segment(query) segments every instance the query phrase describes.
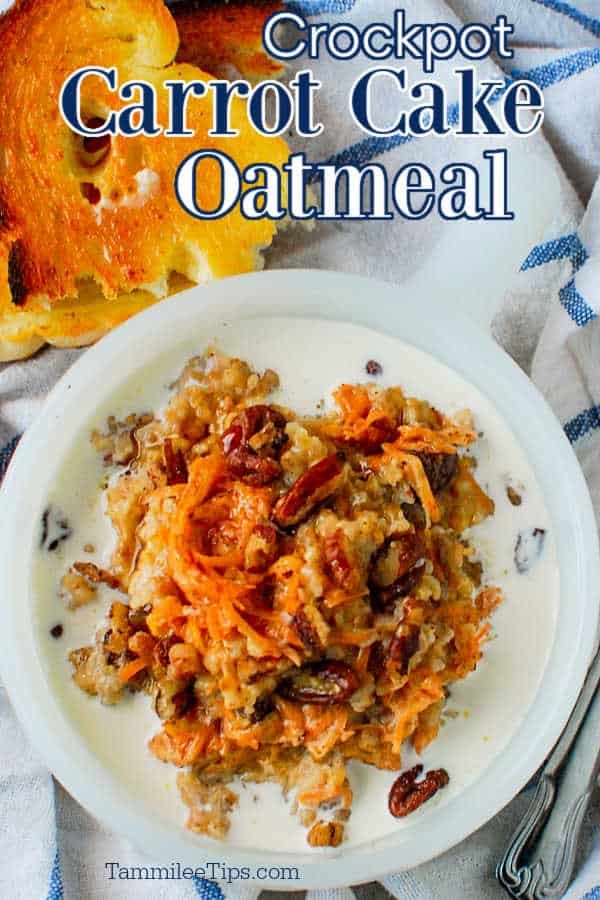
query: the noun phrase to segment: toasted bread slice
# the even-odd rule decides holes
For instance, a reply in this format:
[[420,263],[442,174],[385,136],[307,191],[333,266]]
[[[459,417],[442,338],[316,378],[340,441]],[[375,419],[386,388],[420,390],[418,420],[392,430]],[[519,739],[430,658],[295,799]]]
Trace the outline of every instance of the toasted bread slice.
[[[168,121],[166,79],[211,80],[211,75],[185,63],[171,64],[179,46],[177,26],[162,0],[21,0],[0,19],[0,110],[0,356],[17,359],[42,341],[71,346],[86,344],[129,316],[172,292],[174,274],[195,283],[252,270],[261,266],[261,251],[271,244],[277,224],[269,220],[248,221],[236,207],[225,217],[210,222],[192,218],[178,203],[173,184],[179,164],[190,152],[207,148],[223,149],[241,169],[260,160],[281,166],[289,154],[284,140],[259,136],[248,122],[243,101],[234,99],[231,120],[240,136],[221,139],[207,136],[212,123],[212,95],[188,101],[188,125],[196,135],[180,138],[134,136],[87,142],[71,131],[59,113],[59,93],[64,80],[81,65],[117,66],[120,84],[133,77],[156,85],[159,100],[156,118],[166,128]],[[109,112],[124,105],[100,78],[92,77],[83,82],[82,115],[88,121],[105,119]],[[205,208],[215,208],[221,195],[218,164],[209,163],[197,180],[197,200]]]
[[252,83],[263,79],[280,77],[286,71],[282,64],[268,56],[262,44],[262,31],[266,19],[282,7],[281,3],[270,0],[235,0],[226,3],[209,0],[189,0],[189,2],[177,2],[172,9],[179,33],[180,43],[176,61],[187,62],[200,67],[220,77],[229,77],[232,69]]

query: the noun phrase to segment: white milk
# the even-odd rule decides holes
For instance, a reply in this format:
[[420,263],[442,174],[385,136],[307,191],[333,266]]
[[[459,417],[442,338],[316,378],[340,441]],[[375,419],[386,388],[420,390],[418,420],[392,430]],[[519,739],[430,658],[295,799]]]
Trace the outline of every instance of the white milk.
[[[170,386],[190,356],[202,353],[210,342],[226,354],[242,357],[257,369],[274,368],[280,375],[281,389],[272,399],[304,414],[315,413],[321,400],[331,407],[330,394],[341,382],[357,383],[375,380],[386,386],[400,384],[407,394],[426,399],[447,414],[469,407],[481,436],[472,451],[478,462],[476,477],[496,503],[495,515],[473,530],[472,539],[485,566],[486,581],[502,586],[506,599],[493,617],[493,637],[475,674],[452,687],[447,709],[458,715],[447,717],[438,739],[424,753],[425,766],[447,768],[451,784],[411,818],[395,821],[387,811],[387,796],[395,775],[353,762],[349,768],[355,796],[353,813],[346,830],[345,849],[411,827],[411,822],[471,784],[503,749],[522,722],[540,683],[553,639],[559,595],[558,567],[549,517],[531,468],[514,437],[487,398],[448,368],[422,352],[398,340],[360,327],[333,322],[280,318],[223,323],[216,331],[196,334],[123,388],[110,404],[82,423],[80,435],[48,501],[63,510],[74,533],[54,553],[38,552],[34,578],[39,648],[51,689],[59,699],[65,715],[74,723],[99,758],[117,774],[125,790],[149,807],[153,816],[178,826],[185,824],[186,812],[175,785],[177,770],[156,760],[146,748],[147,739],[161,727],[146,694],[127,697],[117,706],[105,707],[73,686],[68,652],[91,641],[110,603],[112,591],[101,587],[93,604],[74,612],[66,611],[57,593],[58,583],[67,566],[75,560],[90,559],[103,566],[109,563],[114,538],[101,506],[100,485],[106,472],[88,440],[91,427],[103,427],[107,415],[158,410],[165,403]],[[256,849],[307,852],[305,831],[291,815],[277,785],[240,785],[240,803],[226,844]],[[527,573],[518,573],[513,559],[518,533],[535,528],[546,529],[543,551]],[[374,380],[366,375],[365,364],[370,358],[382,363],[383,375]],[[505,493],[509,483],[524,497],[520,507],[512,507]],[[48,632],[58,621],[64,625],[64,636],[55,640]],[[403,762],[409,764],[415,756],[408,748]],[[83,553],[86,543],[94,544],[94,554]]]

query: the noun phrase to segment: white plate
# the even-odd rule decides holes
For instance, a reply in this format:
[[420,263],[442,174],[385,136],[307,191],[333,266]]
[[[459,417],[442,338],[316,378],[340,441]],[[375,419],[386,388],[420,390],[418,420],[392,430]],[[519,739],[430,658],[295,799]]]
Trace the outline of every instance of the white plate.
[[[178,860],[191,866],[218,856],[237,866],[296,865],[302,872],[302,888],[356,883],[415,865],[444,851],[480,826],[510,800],[541,763],[557,737],[577,696],[592,650],[598,613],[599,573],[596,532],[589,497],[577,462],[558,423],[530,382],[477,326],[436,304],[413,301],[397,287],[348,276],[320,272],[280,271],[236,278],[194,290],[151,309],[118,329],[82,357],[55,389],[36,424],[23,438],[2,490],[4,512],[0,526],[0,558],[3,598],[19,598],[0,607],[1,640],[0,671],[24,726],[56,775],[73,795],[96,816],[143,847],[154,861]],[[173,802],[165,803],[165,816],[151,804],[145,766],[133,784],[115,762],[114,741],[101,748],[78,714],[77,703],[93,708],[93,701],[58,690],[33,621],[40,615],[39,599],[31,579],[31,560],[38,537],[38,521],[58,469],[66,459],[80,429],[125,383],[167,351],[190,345],[190,335],[198,333],[200,345],[225,320],[283,316],[344,320],[368,326],[425,350],[488,397],[513,433],[532,466],[545,501],[560,566],[560,597],[553,643],[551,625],[532,638],[521,692],[506,683],[506,706],[489,704],[487,730],[493,731],[490,709],[500,720],[485,751],[468,760],[473,778],[456,779],[460,786],[398,828],[369,829],[331,855],[281,849],[287,842],[276,838],[265,853],[265,840],[250,841],[234,829],[229,841],[221,845],[185,832],[173,822]],[[474,715],[469,722],[444,735],[440,748],[462,757],[481,724]],[[502,672],[511,673],[500,651],[512,652],[500,633],[488,689],[502,700]],[[386,819],[385,801],[376,790],[363,791],[354,812],[369,798],[363,811],[380,809]],[[103,709],[101,719],[109,729],[112,714],[122,741],[119,712]],[[271,819],[276,792],[259,807],[266,823]],[[514,645],[512,665],[527,657],[528,644]],[[306,367],[318,367],[320,358],[306,346]],[[124,751],[135,760],[137,748],[128,741]],[[511,626],[507,615],[497,628]],[[277,818],[277,829],[285,828],[285,820]],[[145,752],[140,734],[140,754]]]

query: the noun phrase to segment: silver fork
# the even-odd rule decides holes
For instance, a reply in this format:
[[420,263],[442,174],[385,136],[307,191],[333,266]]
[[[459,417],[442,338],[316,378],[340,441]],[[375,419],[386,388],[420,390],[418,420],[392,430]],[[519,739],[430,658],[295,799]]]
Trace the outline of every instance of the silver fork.
[[581,826],[600,772],[600,693],[597,689],[600,681],[600,650],[592,663],[580,695],[563,733],[542,771],[534,796],[525,816],[513,835],[506,851],[497,868],[497,878],[512,897],[528,900],[538,900],[563,896],[572,880]]

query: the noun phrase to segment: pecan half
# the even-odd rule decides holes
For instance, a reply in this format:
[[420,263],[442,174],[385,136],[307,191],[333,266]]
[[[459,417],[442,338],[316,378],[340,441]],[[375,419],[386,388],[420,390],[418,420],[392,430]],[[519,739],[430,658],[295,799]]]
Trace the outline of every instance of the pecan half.
[[322,645],[317,632],[314,626],[309,620],[303,610],[298,610],[292,619],[291,626],[296,632],[306,648],[312,650],[320,650]]
[[344,464],[343,458],[337,453],[326,457],[314,464],[301,476],[297,479],[288,492],[279,497],[273,509],[272,518],[281,528],[288,528],[298,524],[306,518],[314,508],[334,493],[341,483]]
[[441,492],[450,482],[456,474],[458,465],[458,457],[454,454],[421,452],[416,454],[420,459],[434,495]]
[[349,699],[359,686],[359,680],[353,669],[345,663],[335,660],[325,660],[305,667],[281,683],[278,690],[280,694],[290,699],[302,702],[322,704],[340,703]]
[[273,482],[281,474],[281,468],[277,459],[288,438],[285,432],[286,420],[283,415],[269,406],[257,404],[246,409],[235,417],[228,430],[223,436],[223,448],[228,460],[228,467],[232,474],[256,486],[264,486]]
[[375,377],[380,376],[383,372],[383,368],[379,362],[375,360],[371,359],[366,363],[365,369],[368,374]]
[[423,766],[420,763],[398,777],[392,786],[389,796],[389,811],[395,817],[404,817],[413,812],[430,799],[439,790],[446,786],[449,782],[449,776],[445,769],[432,770],[428,772],[423,780],[419,782],[415,781],[423,772]]
[[165,438],[163,445],[163,450],[165,466],[167,477],[167,484],[170,485],[186,483],[188,479],[188,473],[187,464],[183,452],[179,447],[176,451],[173,447],[173,443],[171,438]]

